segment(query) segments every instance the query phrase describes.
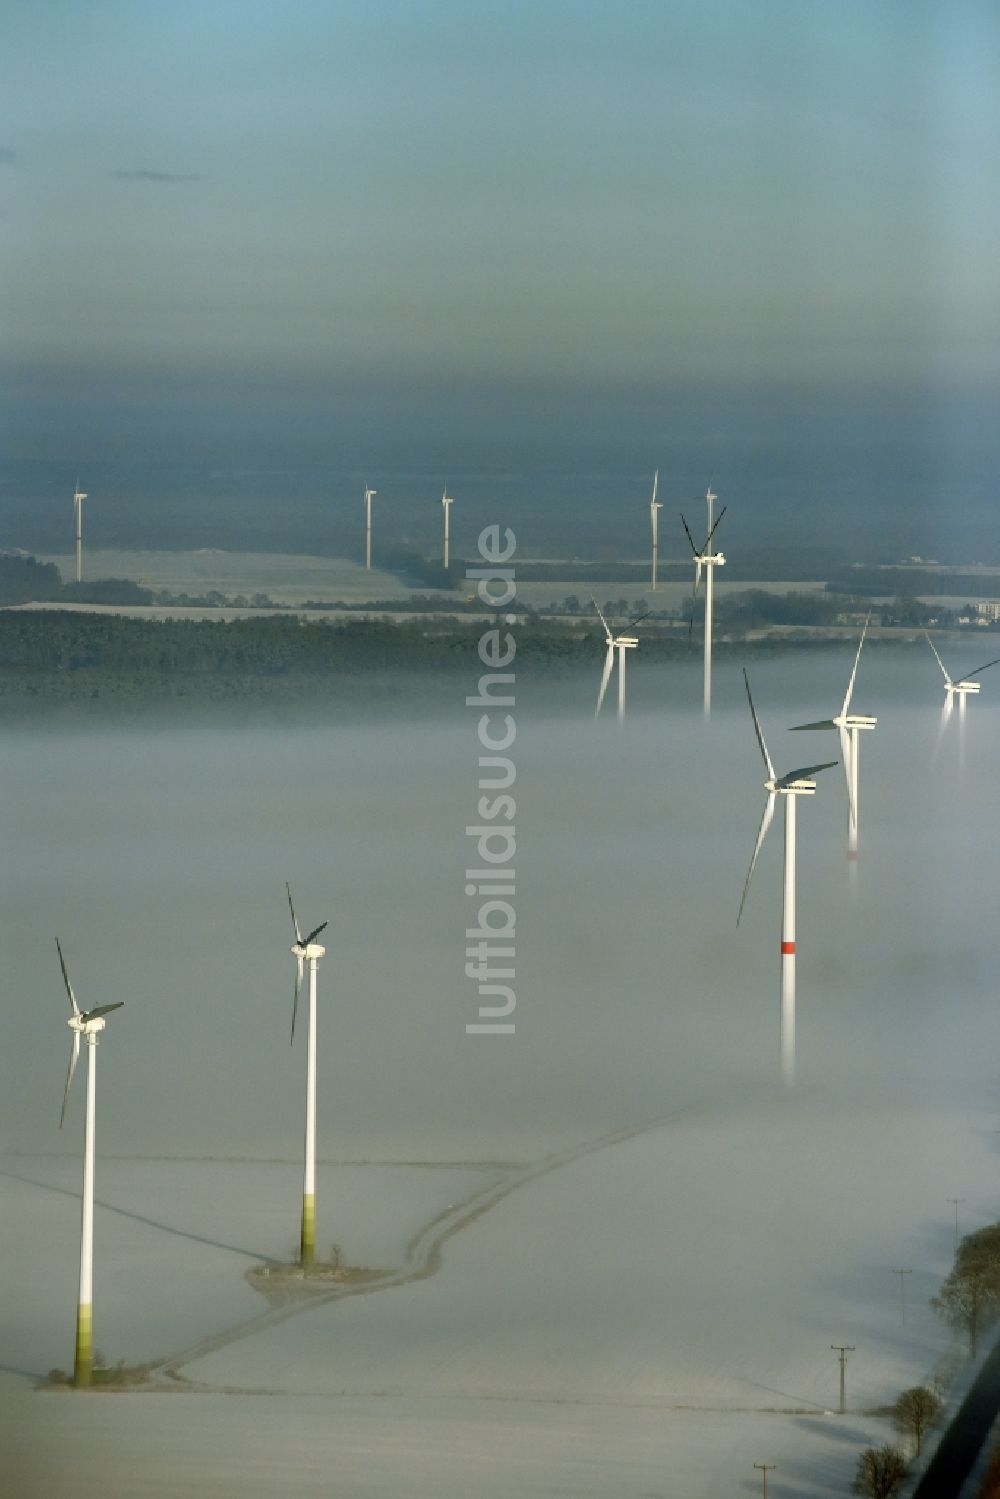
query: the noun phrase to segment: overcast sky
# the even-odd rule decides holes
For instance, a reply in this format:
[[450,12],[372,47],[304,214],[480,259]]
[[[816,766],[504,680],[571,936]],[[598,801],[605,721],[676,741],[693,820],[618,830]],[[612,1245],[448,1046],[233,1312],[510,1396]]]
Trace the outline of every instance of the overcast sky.
[[211,381],[221,398],[240,381],[323,390],[487,389],[530,400],[536,391],[664,389],[691,383],[980,388],[997,363],[1000,221],[1000,15],[990,0],[945,5],[914,0],[509,0],[490,6],[465,0],[89,0],[15,0],[6,7],[0,100],[0,217],[4,378],[14,400],[111,381],[156,401],[157,381]]

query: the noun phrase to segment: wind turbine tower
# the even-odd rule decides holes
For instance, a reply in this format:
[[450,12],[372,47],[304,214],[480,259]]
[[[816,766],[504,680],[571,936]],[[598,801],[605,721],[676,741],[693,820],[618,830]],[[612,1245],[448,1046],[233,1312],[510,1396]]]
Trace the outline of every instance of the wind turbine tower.
[[784,870],[780,954],[780,1047],[782,1076],[787,1085],[794,1083],[795,1068],[796,874],[796,800],[798,796],[815,794],[816,784],[812,777],[817,773],[838,763],[830,762],[795,769],[782,776],[777,776],[767,748],[753,702],[745,669],[744,678],[757,740],[768,773],[764,784],[767,798],[745,883],[737,920],[739,925],[758,855],[774,817],[777,796],[782,795],[784,810]]
[[442,498],[444,528],[443,543],[443,564],[446,571],[449,566],[449,550],[450,528],[449,524],[450,508],[454,501],[447,493],[447,486],[445,486]]
[[291,1036],[293,1042],[300,990],[306,963],[309,969],[309,1000],[307,1046],[306,1117],[304,1149],[304,1176],[300,1234],[300,1263],[307,1268],[315,1262],[315,1151],[316,1129],[316,1079],[317,966],[327,950],[314,939],[328,926],[326,920],[303,938],[295,914],[290,889],[286,882],[286,887],[295,936],[291,951],[296,960],[296,969]]
[[365,519],[365,542],[366,570],[370,570],[372,563],[372,511],[371,500],[378,493],[366,484],[364,491]]
[[76,580],[79,584],[82,580],[82,523],[83,503],[88,497],[86,493],[80,490],[78,480],[76,481],[73,499],[76,525]]
[[68,1023],[73,1033],[70,1058],[64,1090],[60,1122],[62,1128],[71,1084],[79,1056],[81,1038],[86,1041],[88,1052],[84,1165],[82,1203],[80,1264],[74,1366],[74,1383],[78,1388],[89,1387],[92,1378],[93,1228],[95,1161],[96,1084],[96,1047],[99,1034],[105,1027],[107,1014],[122,1006],[122,1002],[99,1006],[87,1012],[80,1011],[68,974],[58,937],[56,944],[71,1011]]
[[877,717],[851,712],[851,703],[861,652],[871,617],[870,612],[863,628],[846,694],[839,715],[833,719],[795,726],[795,731],[836,729],[839,733],[841,752],[847,783],[849,812],[848,823],[848,859],[855,862],[858,857],[859,822],[859,732],[875,730]]
[[658,512],[664,505],[657,500],[658,478],[658,468],[654,474],[654,481],[650,506],[652,556],[651,579],[651,590],[655,592],[657,585],[658,553]]
[[597,705],[595,711],[595,719],[599,716],[605,697],[610,678],[614,669],[616,651],[618,660],[618,722],[623,724],[625,715],[625,674],[626,650],[638,647],[638,638],[630,633],[631,629],[647,615],[643,614],[632,620],[622,633],[616,636],[612,632],[605,618],[597,605],[596,600],[592,600],[605,630],[607,645],[605,662],[602,674]]
[[682,514],[681,519],[692,550],[695,565],[694,598],[696,598],[703,570],[705,574],[704,665],[704,712],[707,719],[711,713],[713,606],[713,574],[715,566],[725,566],[726,558],[722,552],[712,553],[711,548],[712,537],[727,510],[725,506],[713,524],[713,503],[717,497],[709,487],[706,492],[707,512],[707,532],[704,547],[699,551],[696,547],[686,521]]

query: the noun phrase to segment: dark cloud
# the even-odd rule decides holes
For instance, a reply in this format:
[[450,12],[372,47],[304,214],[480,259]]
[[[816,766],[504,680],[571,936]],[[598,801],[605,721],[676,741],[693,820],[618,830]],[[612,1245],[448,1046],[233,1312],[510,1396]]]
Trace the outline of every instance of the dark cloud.
[[202,179],[196,174],[178,174],[147,169],[125,170],[119,169],[112,174],[117,180],[139,182],[164,183],[170,184],[175,183],[194,182]]

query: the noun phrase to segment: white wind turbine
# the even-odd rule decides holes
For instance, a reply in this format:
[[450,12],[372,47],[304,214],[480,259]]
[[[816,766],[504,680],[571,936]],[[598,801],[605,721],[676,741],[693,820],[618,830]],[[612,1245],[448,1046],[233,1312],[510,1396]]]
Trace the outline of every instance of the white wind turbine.
[[841,752],[847,783],[849,811],[848,826],[848,858],[855,861],[858,856],[859,807],[859,732],[866,730],[873,730],[877,723],[877,717],[850,712],[850,708],[861,652],[871,617],[870,612],[863,628],[847,690],[839,715],[832,719],[796,726],[795,731],[836,729],[839,733]]
[[454,498],[448,495],[446,484],[442,497],[444,527],[443,546],[443,564],[446,571],[449,566],[449,544],[450,528],[449,524],[450,512],[450,507],[454,502]]
[[607,647],[595,715],[596,720],[601,710],[614,667],[616,650],[618,658],[618,722],[623,724],[625,713],[625,654],[628,649],[637,648],[638,638],[628,632],[647,615],[648,610],[631,621],[619,635],[614,635],[595,600],[592,600],[605,630],[607,642]]
[[764,785],[768,794],[744,887],[737,919],[739,925],[755,866],[763,843],[774,817],[777,795],[784,797],[784,872],[781,934],[780,1021],[780,1038],[782,1075],[787,1084],[794,1082],[795,1060],[795,988],[796,942],[795,904],[796,892],[796,797],[815,794],[816,785],[812,777],[821,770],[832,767],[838,762],[826,762],[793,770],[782,776],[777,776],[765,743],[750,691],[748,678],[744,668],[744,680],[757,739],[767,772]]
[[92,1378],[93,1227],[95,1160],[96,1086],[95,1072],[97,1039],[106,1026],[105,1016],[124,1004],[120,1002],[98,1006],[87,1012],[80,1011],[68,974],[61,947],[56,937],[56,944],[64,982],[71,1008],[68,1024],[73,1032],[71,1053],[64,1089],[60,1122],[62,1128],[71,1084],[79,1056],[81,1037],[87,1042],[88,1063],[79,1283],[74,1368],[74,1382],[77,1387],[89,1387]]
[[725,505],[713,525],[712,512],[713,502],[717,497],[709,487],[706,493],[707,510],[708,514],[706,542],[700,552],[696,547],[686,521],[682,514],[681,519],[692,550],[695,569],[693,596],[696,600],[703,569],[705,574],[704,665],[704,713],[707,718],[711,712],[712,662],[713,604],[713,575],[715,566],[725,566],[726,558],[722,552],[713,553],[710,549],[713,536],[726,511]]
[[651,579],[651,590],[655,592],[657,585],[658,553],[658,511],[663,507],[663,503],[657,500],[658,478],[658,468],[654,474],[654,481],[650,506],[652,556]]
[[365,524],[365,542],[366,570],[370,570],[372,561],[372,511],[371,500],[378,493],[366,484],[364,490],[364,502],[366,519]]
[[78,479],[75,485],[73,500],[76,526],[76,580],[79,584],[82,580],[82,522],[83,502],[89,497],[86,493],[80,490]]
[[304,1150],[304,1179],[300,1234],[300,1259],[303,1266],[313,1265],[315,1258],[315,1151],[316,1129],[316,1077],[317,965],[327,950],[314,939],[328,926],[326,920],[303,938],[295,914],[290,888],[286,882],[286,890],[295,933],[295,942],[291,949],[297,965],[294,993],[291,1038],[293,1042],[300,993],[306,962],[309,966],[309,1014],[307,1040],[306,1120]]
[[942,712],[942,729],[950,719],[956,696],[959,703],[960,724],[964,723],[967,695],[979,693],[981,684],[970,680],[995,664],[1000,663],[1000,658],[996,658],[974,669],[957,682],[950,677],[929,635],[925,630],[925,635],[945,678],[946,694]]

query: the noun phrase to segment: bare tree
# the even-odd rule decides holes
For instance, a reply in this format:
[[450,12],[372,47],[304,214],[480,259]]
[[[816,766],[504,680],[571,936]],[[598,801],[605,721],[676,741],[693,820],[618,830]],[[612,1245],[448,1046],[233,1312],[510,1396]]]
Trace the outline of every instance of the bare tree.
[[965,1331],[969,1340],[969,1356],[976,1357],[979,1333],[984,1323],[995,1317],[998,1307],[998,1288],[993,1288],[985,1275],[977,1271],[964,1273],[957,1264],[942,1287],[940,1294],[931,1300],[932,1307],[942,1313],[952,1325]]
[[930,1388],[921,1385],[905,1389],[898,1398],[894,1410],[894,1420],[897,1429],[913,1437],[917,1456],[921,1453],[923,1435],[936,1419],[941,1409],[942,1402]]
[[877,1449],[868,1447],[861,1453],[852,1490],[866,1499],[893,1499],[906,1475],[906,1461],[900,1449],[888,1445]]

